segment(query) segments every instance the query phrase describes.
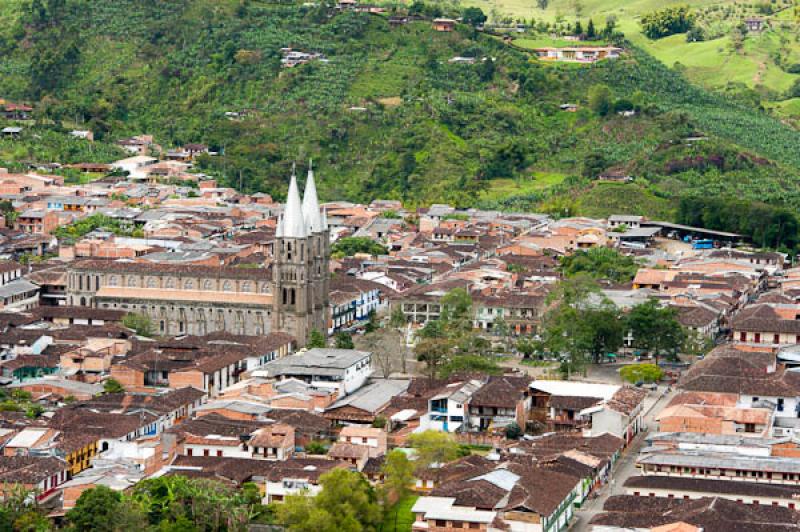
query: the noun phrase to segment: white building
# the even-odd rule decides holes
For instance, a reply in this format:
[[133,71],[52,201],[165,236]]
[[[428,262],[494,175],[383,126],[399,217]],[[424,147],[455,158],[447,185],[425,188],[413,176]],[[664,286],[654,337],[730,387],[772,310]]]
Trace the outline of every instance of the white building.
[[464,382],[458,382],[448,385],[444,391],[428,400],[428,411],[420,420],[419,431],[432,430],[447,432],[455,432],[461,427],[470,425],[468,404],[471,397],[484,384],[476,379]]
[[371,364],[371,353],[363,351],[344,349],[313,348],[268,363],[260,369],[253,372],[253,377],[268,377],[282,380],[292,378],[300,380],[318,388],[335,390],[342,396],[352,393],[360,388],[372,373]]

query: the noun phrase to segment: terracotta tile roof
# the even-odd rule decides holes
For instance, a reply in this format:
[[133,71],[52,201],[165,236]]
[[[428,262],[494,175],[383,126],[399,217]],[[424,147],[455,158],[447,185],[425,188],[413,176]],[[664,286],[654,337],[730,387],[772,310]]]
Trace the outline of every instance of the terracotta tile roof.
[[11,456],[0,456],[0,483],[5,484],[12,484],[35,485],[47,478],[60,473],[67,469],[67,463],[63,460],[53,457]]
[[655,497],[641,497],[622,495],[609,497],[604,506],[604,512],[595,516],[590,522],[591,525],[625,528],[631,529],[636,528],[644,529],[684,522],[702,528],[704,532],[797,532],[800,528],[800,513],[788,508],[768,505],[747,505],[720,498],[705,498],[686,500]]
[[470,406],[486,406],[495,407],[514,408],[517,404],[526,394],[533,379],[529,377],[501,376],[493,376],[473,394],[470,402]]

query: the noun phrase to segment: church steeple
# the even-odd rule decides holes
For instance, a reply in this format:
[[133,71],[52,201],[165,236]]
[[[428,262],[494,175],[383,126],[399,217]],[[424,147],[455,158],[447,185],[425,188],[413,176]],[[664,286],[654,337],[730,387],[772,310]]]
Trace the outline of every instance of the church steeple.
[[302,209],[307,229],[309,233],[317,233],[325,230],[325,226],[322,214],[321,215],[319,204],[313,169],[313,161],[309,161],[309,169],[304,192]]
[[293,167],[289,189],[283,214],[280,220],[275,235],[286,238],[305,238],[309,235],[303,213],[303,207],[301,204],[294,166]]

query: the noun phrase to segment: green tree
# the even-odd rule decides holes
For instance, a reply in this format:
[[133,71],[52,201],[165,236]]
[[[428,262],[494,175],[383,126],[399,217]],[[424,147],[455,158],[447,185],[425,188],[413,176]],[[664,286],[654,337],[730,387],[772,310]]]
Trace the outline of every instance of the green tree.
[[561,282],[551,295],[551,307],[543,317],[541,347],[547,352],[562,359],[562,370],[568,374],[577,371],[585,371],[586,364],[591,361],[598,362],[606,353],[613,352],[621,347],[625,328],[624,322],[617,308],[600,294],[598,286],[585,276],[581,275]]
[[438,371],[438,376],[444,378],[457,373],[477,373],[489,375],[496,375],[501,373],[501,369],[495,360],[487,356],[476,354],[462,354],[454,356],[440,367]]
[[386,247],[368,237],[344,237],[335,242],[331,249],[331,255],[339,258],[344,257],[350,257],[357,254],[380,255],[385,255],[389,252]]
[[521,428],[516,422],[511,422],[505,429],[505,434],[507,439],[512,440],[518,440],[524,434]]
[[131,312],[125,315],[122,320],[122,325],[135,331],[138,336],[147,337],[152,337],[154,334],[154,327],[152,322],[149,317],[143,314]]
[[314,498],[304,494],[289,496],[277,510],[277,521],[290,532],[364,532],[376,530],[382,519],[382,512],[374,490],[360,473],[342,469],[334,469],[320,477],[321,490]]
[[600,116],[606,116],[611,109],[612,103],[612,96],[611,91],[606,85],[593,85],[588,92],[588,106],[593,112]]
[[415,462],[416,470],[419,471],[427,469],[433,464],[443,464],[449,462],[458,458],[460,453],[458,444],[452,435],[448,433],[430,430],[414,433],[409,436],[407,441],[409,446],[415,449],[417,458]]
[[323,455],[327,454],[327,447],[323,442],[319,441],[310,441],[305,447],[306,453],[313,455]]
[[343,331],[336,334],[335,339],[335,345],[337,349],[353,349],[355,348],[352,337],[349,333]]
[[462,15],[462,19],[463,23],[476,27],[483,25],[486,21],[487,17],[481,9],[477,7],[468,7],[463,10]]
[[622,367],[619,372],[622,379],[630,383],[635,384],[640,382],[651,383],[660,381],[663,376],[663,372],[659,366],[655,364],[633,364]]
[[524,359],[529,359],[537,350],[538,344],[532,337],[528,336],[522,336],[517,339],[516,348],[518,352],[522,353]]
[[323,348],[327,347],[327,341],[323,333],[316,329],[314,329],[310,332],[306,347],[310,348]]
[[581,172],[582,176],[589,179],[596,179],[609,165],[608,161],[602,153],[598,152],[590,152],[584,156]]
[[610,280],[616,283],[625,283],[631,281],[635,276],[639,266],[634,258],[623,254],[611,248],[597,247],[586,250],[579,250],[572,254],[561,258],[559,267],[562,274],[569,279],[579,275],[586,275],[594,279]]
[[108,378],[110,379],[105,380],[103,384],[104,393],[110,394],[113,393],[124,393],[125,389],[119,381],[113,378]]
[[656,365],[660,356],[665,355],[675,357],[685,341],[686,334],[684,329],[677,320],[677,309],[670,307],[662,307],[656,299],[651,299],[632,308],[627,318],[627,324],[633,336],[634,345],[644,350],[655,357]]
[[[121,532],[119,519],[123,505],[122,494],[105,486],[100,486],[84,491],[77,500],[75,507],[67,512],[66,517],[71,529],[77,532]],[[140,512],[140,519],[138,524],[141,528],[147,522],[144,514]]]
[[414,483],[414,465],[403,451],[396,449],[387,454],[382,470],[384,477],[384,485],[394,500],[399,500],[406,496],[410,491],[411,487]]
[[672,6],[649,13],[641,17],[640,22],[643,32],[649,39],[657,39],[671,35],[686,32],[692,27],[694,19],[688,6],[683,5],[681,6]]
[[573,30],[573,35],[577,36],[581,36],[583,33],[583,29],[580,21],[579,20],[575,22]]
[[592,19],[590,17],[590,19],[587,26],[586,34],[588,39],[594,39],[597,37],[597,33]]

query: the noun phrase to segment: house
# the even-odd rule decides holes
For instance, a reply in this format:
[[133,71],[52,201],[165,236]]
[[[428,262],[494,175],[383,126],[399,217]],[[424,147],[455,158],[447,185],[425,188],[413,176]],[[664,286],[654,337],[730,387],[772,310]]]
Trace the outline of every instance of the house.
[[505,530],[528,530],[546,532],[558,532],[567,528],[574,511],[575,485],[580,481],[578,477],[521,461],[509,461],[484,472],[439,485],[429,495],[418,498],[411,510],[415,517],[411,531],[450,532],[455,529],[466,529],[484,531],[500,529]]
[[748,30],[748,31],[757,33],[763,31],[765,24],[765,20],[760,17],[749,17],[744,20],[744,22]]
[[3,105],[5,119],[11,120],[30,120],[30,114],[33,110],[33,107],[25,104],[21,104],[8,102]]
[[169,438],[174,440],[179,454],[187,456],[208,456],[273,460],[285,460],[292,456],[295,447],[294,430],[292,426],[280,423],[267,423],[255,421],[232,420],[216,414],[210,414],[186,421],[169,429]]
[[321,491],[319,480],[320,476],[336,468],[349,467],[349,463],[323,458],[299,458],[293,457],[287,460],[277,463],[266,473],[266,488],[263,502],[266,504],[282,502],[286,496],[304,493],[313,496]]
[[444,18],[438,18],[433,20],[433,30],[440,32],[451,32],[454,30],[456,22],[455,20]]
[[385,379],[377,379],[338,400],[327,408],[323,414],[326,418],[338,423],[357,424],[373,423],[384,409],[388,406],[392,398],[406,391],[409,386],[409,380]]
[[585,409],[579,412],[579,417],[590,420],[583,427],[583,433],[587,436],[606,434],[611,434],[622,439],[629,444],[633,439],[644,427],[643,401],[647,394],[646,390],[629,386],[623,386],[616,391],[611,398],[607,399],[596,405]]
[[480,380],[470,380],[447,384],[441,391],[428,400],[428,412],[420,419],[420,430],[433,430],[447,432],[455,432],[464,427],[470,426],[471,422],[469,407],[469,403],[474,393],[480,389],[483,384]]
[[371,427],[365,427],[353,425],[343,427],[339,435],[339,441],[353,445],[366,447],[370,458],[381,456],[387,454],[387,434],[383,429]]
[[795,510],[800,503],[797,498],[797,487],[790,485],[769,484],[758,482],[751,482],[739,480],[698,479],[647,475],[629,477],[624,483],[625,494],[640,497],[661,497],[669,499],[677,499],[690,500],[711,497],[718,497],[733,501],[740,504],[778,506]]
[[28,490],[35,490],[36,502],[43,503],[58,494],[58,490],[68,479],[67,464],[64,460],[54,457],[14,456],[2,456],[0,460],[0,493],[9,487],[20,486]]
[[778,304],[764,303],[751,305],[742,309],[731,321],[730,327],[733,341],[738,344],[756,348],[771,349],[800,343],[800,304]]
[[294,378],[320,388],[326,388],[337,391],[341,397],[354,392],[360,388],[371,374],[371,353],[362,351],[345,349],[314,348],[304,352],[300,352],[283,358],[266,363],[263,367],[253,372],[254,377],[268,377],[280,380]]
[[792,532],[797,530],[797,514],[795,510],[767,505],[747,505],[721,497],[705,497],[697,499],[686,499],[654,497],[640,497],[629,495],[613,495],[605,503],[602,512],[594,516],[589,523],[591,532],[625,532],[633,530],[644,532],[729,532],[737,530],[761,530],[772,532]]
[[542,424],[549,430],[572,430],[583,427],[589,420],[588,413],[582,417],[581,413],[584,409],[596,406],[602,402],[611,399],[621,386],[608,384],[581,382],[542,380],[536,380],[530,384],[531,404],[531,410],[530,417],[531,421]]
[[[611,182],[626,183],[632,182],[634,179],[630,174],[625,171],[621,169],[609,169],[602,172],[598,175],[597,179],[601,181]],[[623,111],[623,113],[633,112],[635,111]],[[624,116],[630,116],[629,114]]]
[[531,405],[530,386],[531,379],[527,377],[503,376],[491,376],[472,396],[469,403],[469,415],[472,425],[481,431],[487,431],[497,428],[504,428],[513,422],[524,430],[526,426]]
[[128,158],[115,161],[111,164],[112,168],[122,171],[128,172],[129,177],[136,179],[147,179],[149,172],[149,166],[153,165],[158,162],[158,159],[145,155],[136,155]]
[[561,48],[551,47],[534,48],[534,53],[540,60],[547,61],[580,62],[589,63],[605,59],[618,59],[623,49],[611,46],[597,47],[586,46],[584,47],[565,47]]
[[59,217],[56,212],[39,209],[27,209],[20,213],[14,223],[14,228],[25,233],[32,233],[46,235],[51,234],[59,225]]
[[640,228],[644,218],[643,216],[633,215],[612,215],[608,217],[607,224],[608,228],[613,229],[623,226],[630,229],[636,229]]
[[22,131],[22,127],[16,126],[9,126],[0,130],[0,135],[6,138],[16,139],[20,137]]

